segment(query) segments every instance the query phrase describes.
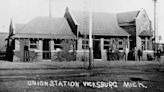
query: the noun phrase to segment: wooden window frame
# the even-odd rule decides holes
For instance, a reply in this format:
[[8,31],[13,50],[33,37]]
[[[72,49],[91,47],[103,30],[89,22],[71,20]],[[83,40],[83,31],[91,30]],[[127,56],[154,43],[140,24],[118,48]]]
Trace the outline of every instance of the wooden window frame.
[[[29,48],[32,49],[38,49],[39,40],[35,39],[30,39],[29,44]],[[34,47],[33,48],[33,46],[34,46]]]
[[[104,44],[103,49],[107,50],[107,48],[108,50],[111,44],[111,40],[109,39],[104,39]],[[107,43],[108,44],[105,43],[106,41]]]
[[89,49],[89,39],[82,39],[82,49]]
[[62,49],[60,48],[62,48],[61,45],[62,39],[57,39],[53,40],[54,42],[54,49],[56,50],[58,48]]
[[[122,50],[124,49],[124,43],[123,45],[124,41],[121,39],[119,39],[118,42],[119,48],[117,49]],[[121,41],[122,44],[120,44]]]

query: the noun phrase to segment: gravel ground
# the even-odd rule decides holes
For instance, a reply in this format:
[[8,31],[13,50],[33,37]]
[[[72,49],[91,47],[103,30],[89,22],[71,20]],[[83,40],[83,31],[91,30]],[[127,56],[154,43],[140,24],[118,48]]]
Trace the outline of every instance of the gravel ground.
[[[94,67],[90,70],[84,69],[88,66],[86,64],[84,67],[84,63],[79,61],[73,62],[54,62],[48,61],[28,63],[16,62],[10,62],[0,61],[0,92],[164,92],[164,62],[162,59],[161,62],[147,61],[95,61],[94,63]],[[87,86],[84,85],[83,82],[89,82],[93,83],[102,82],[110,82],[110,80],[113,84],[114,80],[116,82],[118,87],[106,87],[98,88],[90,84]],[[81,83],[79,87],[72,87],[68,85],[64,86],[54,86],[50,85],[51,80],[52,81],[67,81],[71,82],[72,81]],[[48,86],[46,85],[29,85],[30,80],[31,81],[44,82],[49,82]],[[124,82],[128,82],[130,86],[126,87],[125,85],[124,87]],[[139,85],[141,84],[145,85],[143,86]]]
[[[62,68],[62,69],[66,68],[70,69],[69,68],[75,69],[73,68],[87,68],[88,64],[89,63],[84,62],[86,63],[80,61],[62,62],[48,61],[34,62],[30,63],[18,62],[14,62],[0,61],[0,67],[1,71],[3,69],[43,69],[47,68],[48,70],[48,68],[51,69],[57,69]],[[93,63],[93,67],[97,68],[104,67],[122,66],[133,66],[138,65],[136,66],[141,65],[148,65],[152,64],[159,65],[164,65],[164,59],[162,58],[161,62],[149,61],[94,61]]]

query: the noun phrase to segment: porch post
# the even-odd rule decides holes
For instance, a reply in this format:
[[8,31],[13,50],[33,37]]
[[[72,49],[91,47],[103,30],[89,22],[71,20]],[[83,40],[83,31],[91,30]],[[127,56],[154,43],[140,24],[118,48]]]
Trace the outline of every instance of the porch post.
[[38,56],[38,60],[42,61],[43,59],[43,40],[40,39],[39,41],[39,45],[38,48],[39,46],[38,50],[39,48]]
[[100,39],[101,51],[103,51],[104,47],[104,38],[102,38]]
[[82,50],[82,39],[81,36],[78,40],[78,50]]
[[145,50],[147,50],[147,47],[148,43],[147,45],[148,40],[147,42],[147,37],[145,37]]
[[101,38],[100,41],[101,55],[101,56],[103,60],[107,60],[106,52],[104,52],[104,38]]
[[127,38],[127,44],[129,50],[130,48],[129,39],[129,35]]
[[[15,46],[14,53],[16,53],[16,51],[20,51],[20,40],[19,39],[15,39]],[[13,62],[20,62],[22,60],[14,54],[13,57]]]
[[15,39],[15,51],[20,51],[20,40],[19,39]]
[[52,38],[50,43],[51,45],[51,60],[52,60],[55,53],[54,50],[54,40]]
[[76,56],[77,60],[80,60],[82,55],[83,55],[83,52],[81,52],[82,48],[82,37],[79,37],[77,40],[77,47]]

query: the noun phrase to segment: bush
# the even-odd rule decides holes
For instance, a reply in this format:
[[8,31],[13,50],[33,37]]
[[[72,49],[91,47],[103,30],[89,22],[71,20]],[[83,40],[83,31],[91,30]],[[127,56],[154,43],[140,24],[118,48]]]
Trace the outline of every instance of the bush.
[[119,52],[110,52],[108,53],[107,54],[107,60],[111,61],[112,60],[119,60]]
[[75,61],[76,59],[76,54],[74,52],[70,52],[60,51],[61,52],[57,52],[57,60],[62,61]]
[[75,41],[69,40],[64,40],[61,44],[62,50],[58,52],[57,53],[54,57],[57,57],[57,60],[62,61],[75,61],[76,60],[76,56],[75,45]]

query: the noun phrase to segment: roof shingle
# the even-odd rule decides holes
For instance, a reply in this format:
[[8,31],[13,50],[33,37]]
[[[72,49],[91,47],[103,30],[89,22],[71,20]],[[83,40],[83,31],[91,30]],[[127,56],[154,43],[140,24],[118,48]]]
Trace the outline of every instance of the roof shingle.
[[154,35],[153,34],[151,31],[144,31],[146,30],[142,31],[139,35],[140,36],[146,36],[150,37]]
[[129,12],[119,13],[118,12],[117,17],[119,25],[121,23],[127,23],[134,22],[135,19],[140,11],[133,11]]
[[66,19],[61,17],[57,18],[45,17],[38,17],[36,18],[35,18],[28,23],[24,25],[16,25],[15,35],[12,37],[17,37],[32,38],[39,38],[43,36],[45,37],[43,38],[55,38],[55,36],[61,36],[70,37],[74,38],[75,36],[72,32],[68,24]]
[[[96,12],[92,13],[93,18],[92,16],[92,19],[93,21],[92,22],[93,28],[92,26],[93,32],[92,30],[93,34],[94,35],[100,35],[115,36],[128,36],[129,34],[124,30],[118,26],[117,18],[116,14],[109,13],[105,13]],[[75,18],[79,25],[78,26],[78,30],[79,30],[81,34],[85,34],[88,35],[89,31],[89,12],[85,11],[71,11],[72,14]]]

